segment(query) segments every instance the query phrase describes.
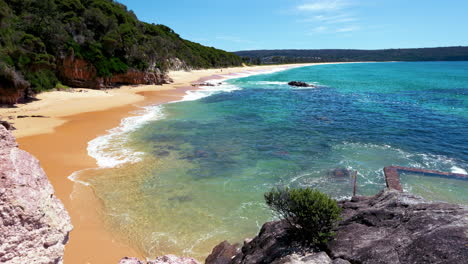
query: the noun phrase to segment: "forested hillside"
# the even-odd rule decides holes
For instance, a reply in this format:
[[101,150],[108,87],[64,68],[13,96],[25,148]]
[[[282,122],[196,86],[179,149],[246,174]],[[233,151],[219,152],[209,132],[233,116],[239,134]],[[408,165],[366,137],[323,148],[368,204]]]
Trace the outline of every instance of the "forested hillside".
[[335,49],[303,50],[263,50],[241,51],[235,53],[243,58],[246,63],[260,64],[294,63],[317,62],[337,62],[360,61],[459,61],[468,60],[468,47],[440,47],[438,48],[397,49],[369,50]]
[[[158,82],[160,75],[171,68],[199,68],[224,67],[241,64],[240,57],[230,53],[183,39],[171,29],[166,26],[145,23],[138,20],[134,13],[118,2],[110,0],[0,0],[0,96],[9,94],[13,98],[24,95],[19,91],[26,87],[31,87],[30,91],[37,92],[53,88],[60,82],[71,85],[80,84],[97,88],[108,85],[131,83],[138,84],[138,78],[142,77],[142,83]],[[132,72],[131,78],[125,74]],[[9,100],[4,98],[4,103]]]

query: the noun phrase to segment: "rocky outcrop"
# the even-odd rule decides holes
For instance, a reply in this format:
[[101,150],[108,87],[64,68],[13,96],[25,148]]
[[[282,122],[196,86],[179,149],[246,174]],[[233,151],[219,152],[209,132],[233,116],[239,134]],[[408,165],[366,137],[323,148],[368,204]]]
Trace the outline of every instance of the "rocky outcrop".
[[25,100],[29,93],[30,87],[29,83],[24,80],[22,76],[13,69],[4,65],[0,65],[0,104],[12,105],[21,102]]
[[60,68],[59,66],[60,77],[64,84],[74,87],[98,89],[109,87],[114,87],[120,85],[158,85],[172,82],[172,80],[158,69],[151,71],[140,71],[133,69],[129,69],[125,74],[115,74],[110,77],[98,77],[96,68],[90,63],[71,54],[63,59]]
[[325,252],[320,252],[316,253],[309,253],[302,255],[296,254],[292,254],[274,261],[270,264],[298,264],[302,263],[307,264],[335,264]]
[[190,67],[183,61],[178,58],[170,58],[169,60],[168,58],[169,69],[175,71],[180,71],[184,70],[188,71],[191,70],[191,67]]
[[16,128],[11,124],[7,121],[1,120],[0,118],[0,126],[3,126],[5,129],[10,130],[16,130]]
[[299,81],[292,81],[288,83],[288,85],[298,87],[315,87],[317,86],[313,85],[303,82]]
[[126,257],[121,260],[120,260],[119,264],[201,264],[193,258],[179,257],[172,255],[167,255],[165,256],[159,257],[154,260],[144,261],[142,261],[136,258],[132,258]]
[[445,203],[433,203],[416,196],[394,190],[386,190],[373,197],[355,197],[350,201],[342,202],[343,212],[343,220],[338,227],[336,239],[329,244],[330,257],[345,259],[353,263],[443,263],[460,264],[465,263],[468,258],[468,208],[464,206]]
[[54,191],[39,163],[32,155],[18,148],[14,137],[4,127],[0,125],[0,263],[19,264],[29,263],[42,264],[62,263],[64,247],[68,240],[68,235],[72,228],[69,217],[63,205],[54,195]]
[[216,264],[226,264],[230,263],[234,255],[235,256],[238,252],[239,254],[239,245],[237,244],[231,245],[229,242],[225,241],[218,245],[213,249],[211,254],[208,257],[205,262],[207,263]]
[[[460,264],[465,263],[468,258],[468,208],[464,206],[445,203],[433,203],[416,196],[394,190],[385,190],[375,196],[371,197],[355,197],[349,201],[339,202],[343,209],[343,218],[336,231],[336,238],[328,244],[327,252],[314,252],[306,248],[302,248],[293,242],[287,231],[288,224],[284,221],[277,221],[264,224],[259,234],[252,240],[245,243],[238,253],[230,256],[221,255],[223,259],[230,258],[230,261],[220,263],[235,264],[276,263],[327,263],[338,264],[361,263],[404,264],[435,263]],[[216,264],[216,252],[220,252],[231,246],[223,242],[216,251],[207,258],[206,264]]]

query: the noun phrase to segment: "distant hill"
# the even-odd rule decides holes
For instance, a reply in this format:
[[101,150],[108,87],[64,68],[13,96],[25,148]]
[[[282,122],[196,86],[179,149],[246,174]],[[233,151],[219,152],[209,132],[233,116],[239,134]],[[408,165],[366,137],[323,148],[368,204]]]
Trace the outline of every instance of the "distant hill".
[[468,47],[464,46],[456,47],[419,48],[415,49],[393,49],[371,50],[341,49],[328,49],[306,50],[262,50],[240,51],[234,53],[242,57],[244,62],[256,64],[296,63],[317,62],[339,62],[362,61],[464,61],[468,60]]
[[35,93],[56,87],[61,82],[68,85],[95,88],[125,84],[161,83],[168,80],[164,73],[170,69],[186,69],[237,66],[242,64],[241,59],[234,54],[183,39],[167,26],[146,23],[138,20],[134,13],[125,6],[113,0],[0,0],[0,103],[13,103],[30,93]]

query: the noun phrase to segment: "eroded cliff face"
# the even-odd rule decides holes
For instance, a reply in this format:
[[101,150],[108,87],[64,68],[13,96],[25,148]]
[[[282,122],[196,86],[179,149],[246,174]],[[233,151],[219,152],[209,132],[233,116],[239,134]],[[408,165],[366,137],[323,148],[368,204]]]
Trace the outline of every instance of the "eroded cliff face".
[[16,264],[33,263],[39,264],[62,263],[64,247],[68,240],[69,233],[72,229],[70,218],[63,205],[54,195],[54,191],[44,172],[40,166],[39,161],[30,154],[18,148],[15,138],[0,124],[0,263]]
[[29,83],[25,81],[21,75],[12,69],[8,68],[3,68],[5,69],[1,69],[0,82],[0,104],[12,105],[17,103],[24,99],[28,95],[30,86]]
[[210,256],[206,260],[205,264],[254,264],[258,263],[293,264],[339,264],[354,263],[373,264],[377,263],[388,264],[421,264],[429,263],[464,264],[468,258],[468,207],[454,204],[430,202],[416,196],[394,190],[385,190],[375,196],[369,197],[355,197],[351,200],[340,203],[343,209],[343,219],[338,226],[335,239],[329,243],[326,252],[314,252],[293,243],[287,235],[287,224],[284,220],[266,223],[254,239],[246,241],[237,253],[229,243],[224,242],[215,248]]
[[151,71],[140,71],[133,69],[128,70],[125,74],[115,74],[111,77],[98,77],[96,68],[90,63],[71,54],[65,57],[58,68],[62,82],[67,85],[74,87],[98,89],[118,86],[119,85],[158,85],[173,82],[166,74],[161,72],[158,68]]

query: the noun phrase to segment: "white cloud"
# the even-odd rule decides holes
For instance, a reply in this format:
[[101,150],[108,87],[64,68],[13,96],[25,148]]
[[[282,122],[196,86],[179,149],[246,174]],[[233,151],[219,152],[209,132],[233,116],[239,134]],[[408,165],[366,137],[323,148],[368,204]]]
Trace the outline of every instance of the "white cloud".
[[338,32],[350,32],[360,30],[360,27],[358,26],[349,26],[345,27],[339,28],[335,31]]
[[296,9],[302,11],[302,14],[307,17],[298,21],[309,23],[314,28],[307,34],[328,33],[349,33],[355,31],[360,30],[359,21],[358,17],[354,14],[353,10],[357,3],[352,0],[309,0],[305,3],[296,7]]
[[317,0],[312,2],[303,4],[298,6],[297,7],[298,10],[305,11],[321,12],[326,11],[335,11],[340,10],[350,5],[348,1],[340,0]]
[[351,15],[347,14],[340,14],[338,15],[316,15],[310,18],[308,18],[300,20],[300,22],[320,22],[328,24],[334,24],[341,23],[354,22],[359,20],[355,17]]

